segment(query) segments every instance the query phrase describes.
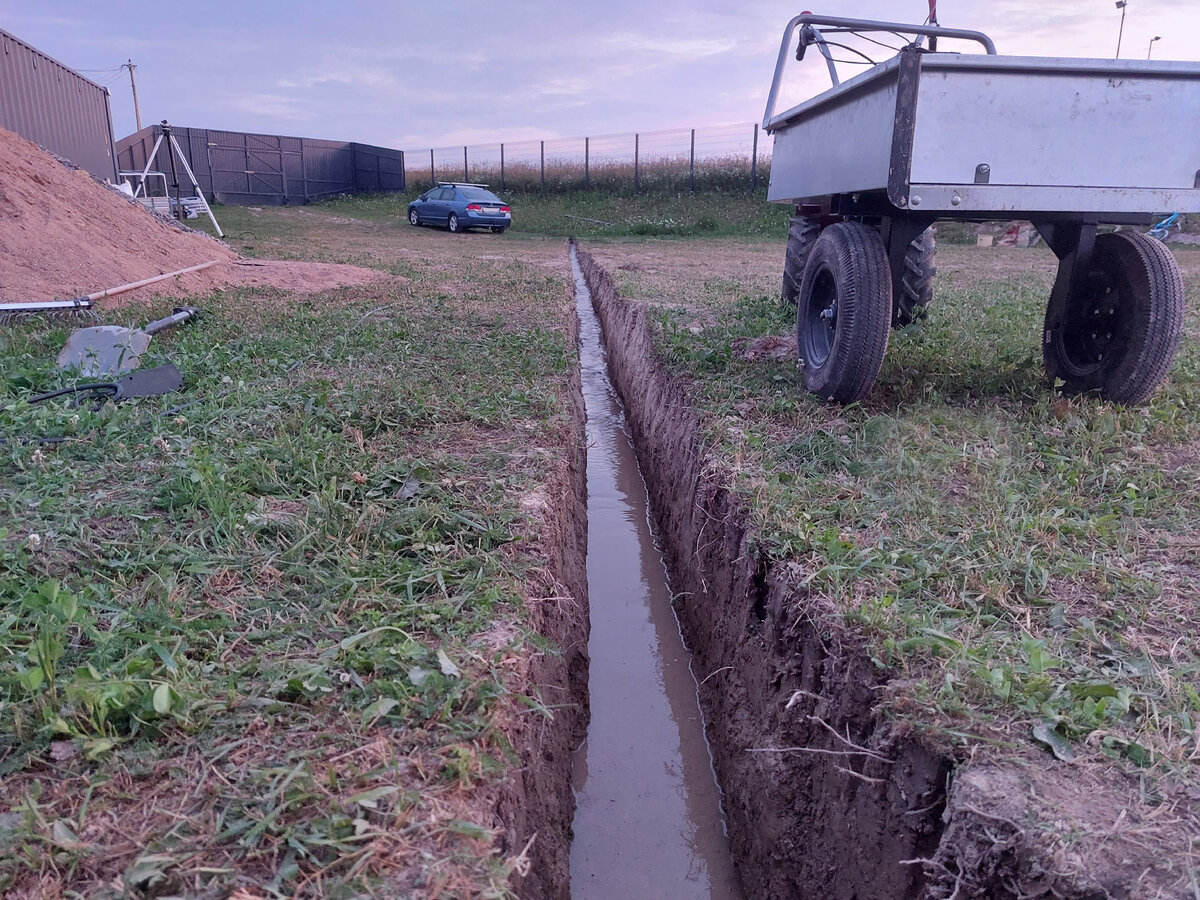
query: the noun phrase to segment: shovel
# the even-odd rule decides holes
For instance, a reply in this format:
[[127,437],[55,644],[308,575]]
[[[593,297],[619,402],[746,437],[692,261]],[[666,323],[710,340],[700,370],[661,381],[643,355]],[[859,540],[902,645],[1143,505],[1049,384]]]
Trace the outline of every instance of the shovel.
[[199,314],[200,310],[194,307],[176,308],[172,315],[152,322],[140,330],[110,325],[80,329],[73,332],[57,358],[58,369],[78,369],[81,376],[89,377],[103,377],[131,371],[140,365],[140,358],[149,346],[151,336]]

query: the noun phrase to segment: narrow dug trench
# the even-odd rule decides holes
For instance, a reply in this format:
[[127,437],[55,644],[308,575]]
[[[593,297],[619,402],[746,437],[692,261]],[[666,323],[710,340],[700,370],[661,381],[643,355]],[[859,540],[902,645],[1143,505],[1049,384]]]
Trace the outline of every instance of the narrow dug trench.
[[646,491],[624,423],[624,410],[609,380],[600,327],[572,245],[571,254],[577,289],[582,389],[587,419],[588,556],[587,575],[590,615],[589,668],[590,728],[574,759],[575,814],[571,855],[571,894],[574,900],[607,900],[614,897],[669,897],[675,900],[740,900],[742,895],[725,836],[721,805],[697,696],[697,686],[674,614],[664,564],[650,529]]
[[606,273],[582,250],[578,259],[604,330],[610,374],[624,404],[674,587],[681,628],[692,652],[716,770],[723,790],[733,853],[747,898],[828,898],[892,900],[920,896],[924,886],[923,867],[899,862],[932,855],[938,845],[948,762],[872,716],[880,679],[852,636],[825,622],[760,561],[741,510],[716,473],[705,467],[695,413],[681,390],[658,365],[642,308],[621,300]]
[[[547,897],[737,897],[737,882],[749,900],[962,900],[973,898],[1069,900],[1197,897],[1190,847],[1200,845],[1189,802],[1172,796],[1167,824],[1158,829],[1142,782],[1119,771],[1054,764],[1038,751],[973,745],[967,755],[879,712],[882,698],[906,689],[872,661],[870,647],[829,601],[805,590],[797,562],[767,563],[744,508],[704,450],[698,418],[685,389],[659,362],[644,308],[621,298],[608,275],[582,250],[577,262],[603,330],[604,348],[581,353],[582,367],[606,368],[622,405],[602,386],[596,413],[622,440],[599,455],[589,446],[588,468],[611,482],[585,512],[582,451],[573,456],[559,516],[568,545],[553,563],[570,597],[586,597],[582,547],[587,513],[604,595],[622,594],[634,612],[623,627],[604,620],[601,591],[591,599],[591,735],[581,757],[589,676],[585,638],[588,603],[573,604],[571,614],[552,606],[538,629],[566,652],[532,674],[534,683],[561,698],[560,715],[515,742],[526,749],[521,784],[503,818],[510,852],[532,845],[528,878],[516,884],[519,897]],[[666,663],[684,652],[667,640],[675,623],[650,613],[651,604],[666,609],[665,588],[646,587],[646,576],[659,569],[643,509],[629,500],[645,487],[659,547],[669,575],[678,623],[692,656],[688,678],[666,674]],[[604,549],[598,515],[611,505],[632,543]],[[627,432],[641,472],[616,460]],[[684,733],[700,719],[688,702],[696,684],[707,730]],[[735,875],[720,850],[721,798]],[[658,712],[654,726],[630,718],[634,703]],[[710,758],[720,791],[701,777]],[[652,824],[649,839],[634,823],[643,813]],[[573,759],[577,793],[567,781]],[[635,835],[631,851],[618,841]]]

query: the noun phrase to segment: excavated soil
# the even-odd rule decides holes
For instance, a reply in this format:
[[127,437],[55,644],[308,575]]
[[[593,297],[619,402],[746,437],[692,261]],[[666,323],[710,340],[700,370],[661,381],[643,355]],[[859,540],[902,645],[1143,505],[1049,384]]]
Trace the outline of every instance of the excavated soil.
[[217,240],[153,215],[128,198],[13,133],[0,128],[0,302],[38,301],[77,297],[211,261],[219,263],[206,270],[170,279],[106,300],[104,306],[157,296],[178,296],[202,294],[226,288],[273,288],[308,293],[341,286],[364,284],[390,276],[360,267],[319,263],[245,260]]
[[604,328],[613,381],[622,395],[677,595],[680,618],[694,661],[735,857],[748,897],[829,900],[964,900],[968,898],[1114,898],[1193,897],[1186,874],[1171,862],[1187,858],[1196,823],[1185,787],[1151,806],[1138,793],[1143,788],[1120,772],[1072,767],[1026,753],[976,747],[959,753],[877,713],[886,694],[905,690],[873,662],[867,645],[823,599],[805,593],[793,563],[767,564],[747,523],[750,519],[703,451],[696,413],[684,389],[659,364],[644,308],[621,297],[610,275],[582,250],[578,256]]

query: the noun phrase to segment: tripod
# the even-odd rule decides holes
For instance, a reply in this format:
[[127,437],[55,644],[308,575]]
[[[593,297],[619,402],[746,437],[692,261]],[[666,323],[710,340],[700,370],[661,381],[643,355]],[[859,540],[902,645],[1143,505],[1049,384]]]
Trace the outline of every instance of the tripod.
[[152,167],[157,154],[165,139],[168,143],[168,153],[175,199],[174,215],[178,218],[183,218],[184,210],[180,196],[180,188],[175,163],[176,153],[190,180],[200,204],[214,226],[218,237],[225,237],[208,204],[191,168],[176,139],[171,131],[171,127],[165,119],[160,124],[160,130],[140,177],[140,182],[135,191],[135,196],[145,191],[146,178]]

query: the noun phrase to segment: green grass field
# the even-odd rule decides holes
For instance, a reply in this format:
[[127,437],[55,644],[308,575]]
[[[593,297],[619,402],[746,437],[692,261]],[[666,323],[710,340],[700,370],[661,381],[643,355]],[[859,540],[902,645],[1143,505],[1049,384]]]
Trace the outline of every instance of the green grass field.
[[[250,290],[197,298],[205,317],[155,339],[145,365],[174,361],[188,380],[184,394],[120,405],[28,404],[29,394],[64,384],[51,363],[71,324],[27,321],[0,334],[0,886],[9,896],[226,896],[237,887],[273,897],[341,897],[406,889],[502,895],[514,861],[495,856],[488,793],[513,763],[502,722],[514,707],[552,716],[538,690],[511,675],[510,663],[546,649],[525,627],[523,599],[542,586],[546,552],[530,535],[528,507],[564,460],[569,438],[566,234],[578,235],[631,299],[651,306],[662,356],[691,390],[713,459],[749,508],[763,554],[796,564],[796,588],[829,601],[899,685],[884,708],[951,744],[1005,746],[1118,765],[1149,781],[1168,774],[1193,784],[1200,702],[1195,586],[1200,567],[1200,356],[1196,349],[1200,254],[1179,249],[1190,294],[1185,340],[1170,382],[1140,409],[1054,395],[1042,381],[1037,333],[1054,266],[1048,251],[941,246],[935,304],[926,323],[895,334],[876,392],[864,403],[843,410],[804,394],[794,360],[748,359],[747,345],[793,327],[777,301],[788,210],[747,194],[609,194],[511,195],[516,223],[506,235],[456,235],[407,225],[404,197],[344,198],[309,207],[216,209],[233,247],[251,256],[365,264],[395,278],[309,297]],[[163,300],[132,314],[144,322],[170,306]]]
[[[545,711],[536,686],[521,682],[510,662],[549,648],[525,627],[524,599],[544,578],[545,557],[523,502],[561,467],[572,431],[566,388],[572,364],[562,272],[520,260],[492,264],[484,293],[447,281],[443,265],[425,260],[408,265],[405,279],[305,296],[247,290],[195,299],[206,308],[202,318],[155,338],[145,366],[171,361],[186,375],[184,393],[121,404],[26,403],[30,393],[70,383],[52,364],[71,323],[30,320],[0,331],[0,887],[5,896],[225,896],[240,886],[278,897],[391,895],[423,885],[446,896],[483,891],[502,896],[512,861],[494,854],[490,788],[515,760],[500,720],[517,709]],[[168,302],[130,311],[135,320],[155,318]],[[550,257],[565,271],[565,253],[553,246]]]
[[[1197,748],[1196,720],[1200,713],[1200,645],[1194,632],[1200,513],[1196,448],[1200,433],[1200,356],[1195,345],[1200,268],[1196,255],[1183,251],[1190,300],[1187,333],[1170,380],[1145,407],[1126,409],[1088,397],[1058,398],[1042,375],[1038,329],[1055,270],[1049,251],[942,247],[935,304],[926,323],[895,333],[875,391],[866,401],[844,409],[805,395],[794,361],[748,360],[740,348],[765,335],[789,334],[793,321],[780,307],[771,276],[741,288],[722,278],[720,261],[696,269],[692,253],[661,248],[653,267],[623,266],[640,248],[606,244],[595,256],[615,272],[624,294],[652,308],[663,356],[692,389],[711,450],[751,512],[764,554],[800,564],[796,588],[830,600],[846,622],[869,637],[878,664],[905,681],[890,703],[892,713],[958,742],[967,733],[1020,746],[1049,742],[1060,755],[1107,757],[1161,773],[1187,771]],[[689,271],[697,273],[670,294],[666,285]]]

